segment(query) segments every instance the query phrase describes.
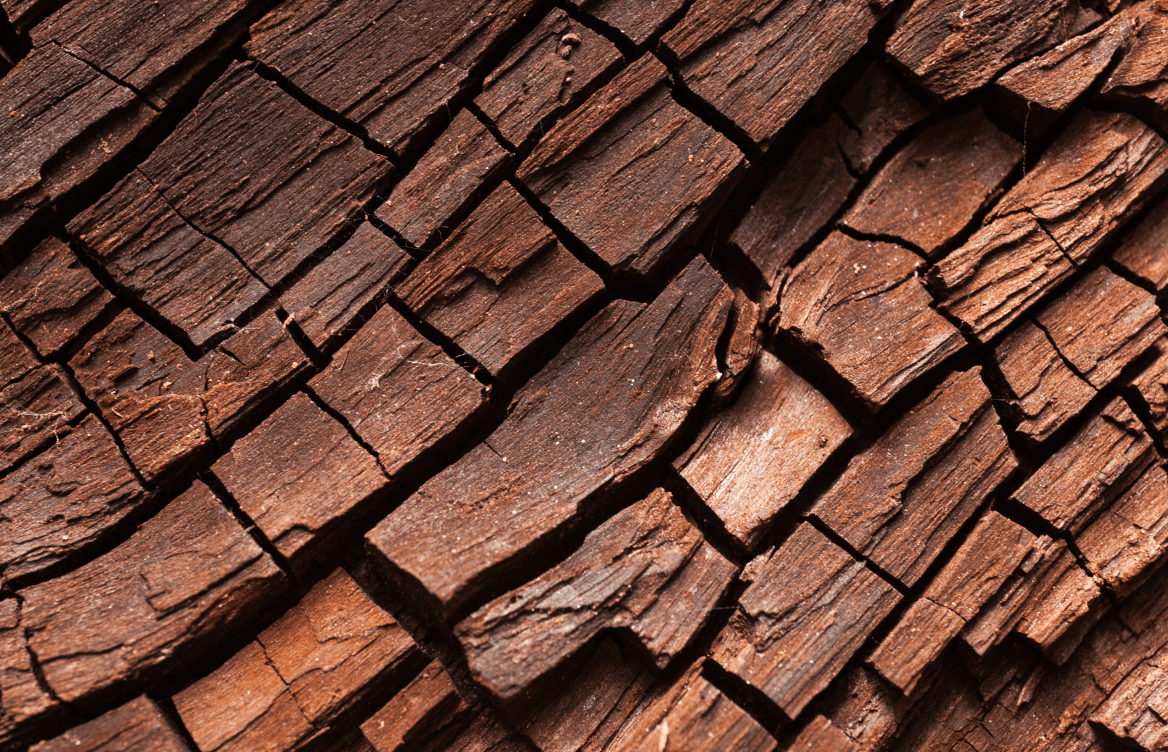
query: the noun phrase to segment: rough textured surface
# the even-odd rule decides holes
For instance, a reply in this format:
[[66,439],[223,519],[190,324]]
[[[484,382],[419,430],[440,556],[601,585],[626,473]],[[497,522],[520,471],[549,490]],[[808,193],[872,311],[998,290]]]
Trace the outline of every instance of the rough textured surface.
[[517,396],[504,423],[460,461],[432,479],[369,534],[368,539],[394,569],[421,585],[447,614],[479,592],[493,573],[515,563],[526,550],[562,530],[583,512],[593,493],[644,466],[662,452],[704,390],[717,379],[714,348],[727,322],[732,296],[713,270],[699,258],[650,305],[618,301],[597,314]]
[[455,634],[466,652],[471,670],[479,681],[503,700],[510,700],[606,628],[628,630],[646,648],[659,668],[664,668],[701,627],[736,571],[733,565],[708,545],[672,503],[670,495],[658,489],[590,533],[582,547],[565,561],[532,582],[485,605],[455,627]]
[[442,742],[457,733],[469,716],[468,708],[457,693],[449,676],[438,661],[433,661],[396,696],[361,725],[363,735],[377,752],[399,752],[430,742]]
[[[712,659],[750,685],[758,687],[789,716],[796,716],[822,691],[860,647],[867,636],[901,599],[891,586],[811,526],[804,522],[778,550],[751,563],[748,568],[753,581],[740,599],[737,611],[714,645]],[[782,575],[791,570],[801,573],[796,579]]]
[[89,722],[78,726],[55,738],[32,747],[34,752],[187,752],[188,748],[185,742],[156,704],[146,697],[142,696]]
[[536,352],[551,332],[597,301],[603,290],[603,281],[570,254],[522,197],[507,183],[494,190],[439,248],[423,261],[395,291],[405,305],[452,341],[495,377],[515,371]]
[[1159,296],[1168,288],[1168,257],[1160,251],[1168,241],[1168,200],[1160,197],[1143,217],[1131,227],[1112,256],[1115,263],[1135,277],[1153,287]]
[[485,185],[511,163],[508,153],[480,120],[468,110],[462,110],[409,174],[395,186],[387,201],[377,209],[376,216],[416,248],[430,249],[447,237],[464,214],[481,198]]
[[849,131],[844,133],[839,145],[853,172],[865,175],[880,155],[905,131],[928,116],[928,112],[893,76],[887,66],[877,61],[868,64],[841,100],[839,114],[850,126]]
[[669,27],[671,19],[685,7],[685,0],[569,0],[577,8],[616,30],[635,44],[642,45],[653,35]]
[[0,443],[0,473],[5,473],[19,463],[45,448],[58,443],[69,433],[71,425],[84,415],[85,409],[71,389],[65,375],[58,367],[49,365],[34,369],[0,389]]
[[838,232],[831,235],[788,275],[780,287],[777,328],[820,358],[849,385],[864,402],[876,410],[913,381],[962,348],[965,343],[959,332],[930,306],[932,301],[919,277],[921,258],[893,243],[859,240]]
[[694,444],[673,462],[679,473],[706,503],[733,537],[749,550],[764,536],[772,519],[795,498],[807,481],[852,433],[851,427],[828,400],[773,355],[764,350],[735,404],[708,422]]
[[666,85],[667,69],[655,58],[648,54],[629,67],[550,131],[521,165],[517,176],[560,222],[613,269],[651,277],[676,251],[686,233],[697,233],[741,174],[746,161],[734,144],[678,105]]
[[1165,83],[1165,74],[1168,70],[1168,60],[1164,53],[1164,45],[1168,37],[1168,7],[1157,0],[1131,10],[1134,22],[1139,26],[1133,38],[1127,40],[1127,48],[1123,57],[1099,90],[1105,99],[1135,109],[1162,126],[1168,122],[1168,87]]

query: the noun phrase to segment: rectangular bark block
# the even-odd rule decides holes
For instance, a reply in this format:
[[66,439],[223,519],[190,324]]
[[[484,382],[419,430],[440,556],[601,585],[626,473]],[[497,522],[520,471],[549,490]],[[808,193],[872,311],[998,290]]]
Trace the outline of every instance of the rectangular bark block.
[[314,113],[277,87],[242,65],[234,62],[203,96],[197,106],[137,169],[190,224],[231,248],[268,285],[277,285],[308,257],[319,252],[346,223],[354,219],[393,169],[385,159],[366,150],[361,141]]
[[484,80],[482,92],[474,101],[509,144],[522,150],[531,146],[564,115],[577,107],[601,82],[617,70],[624,59],[612,43],[558,9],[553,9],[508,55]]
[[345,336],[356,332],[364,322],[359,320],[362,310],[388,295],[390,285],[398,280],[412,264],[412,258],[387,236],[367,222],[363,222],[348,241],[280,296],[280,303],[308,339],[321,351],[330,352]]
[[450,339],[495,377],[505,381],[545,346],[548,335],[597,301],[604,291],[603,281],[568,252],[525,200],[507,183],[497,189],[429,256],[395,289],[398,296],[411,310]]
[[1127,39],[1125,53],[1099,89],[1105,101],[1140,113],[1162,128],[1168,123],[1168,86],[1165,82],[1168,72],[1168,61],[1164,54],[1165,44],[1168,40],[1168,9],[1161,3],[1149,3],[1130,9],[1136,29],[1135,34]]
[[0,390],[0,474],[5,473],[13,467],[42,449],[59,442],[70,432],[70,428],[86,411],[69,385],[67,376],[56,365],[45,365],[37,368]]
[[965,340],[954,326],[932,308],[933,302],[918,274],[923,263],[919,256],[895,244],[856,239],[837,231],[831,235],[781,281],[777,328],[806,348],[849,384],[858,397],[875,412],[909,384],[964,347]]
[[37,245],[28,257],[0,280],[0,309],[19,332],[29,339],[42,357],[53,357],[73,343],[82,332],[110,310],[113,304],[113,297],[76,258],[71,249],[55,237],[50,237]]
[[1153,287],[1159,297],[1168,289],[1168,256],[1161,251],[1168,242],[1168,197],[1158,197],[1142,218],[1126,231],[1112,257],[1113,262],[1133,276]]
[[1155,462],[1125,491],[1076,537],[1076,542],[1086,561],[1087,568],[1094,574],[1102,578],[1120,598],[1127,598],[1161,561],[1168,541],[1168,477],[1161,462]]
[[742,174],[747,162],[734,144],[678,105],[669,92],[666,69],[653,55],[646,55],[625,70],[551,130],[519,168],[518,177],[561,223],[615,271],[653,278],[683,242],[684,237],[698,232]]
[[391,307],[385,306],[333,357],[329,366],[310,381],[310,387],[325,403],[342,415],[362,441],[376,452],[381,465],[391,479],[398,477],[418,457],[469,427],[485,405],[486,397],[480,384],[437,346],[428,341]]
[[357,124],[400,158],[415,150],[435,126],[448,120],[451,101],[466,90],[503,37],[535,6],[534,0],[474,0],[465,4],[438,0],[313,0],[309,2],[293,0],[277,7],[251,27],[251,38],[244,48],[250,56],[277,71],[301,91],[335,113]]
[[85,252],[108,272],[114,281],[185,333],[198,349],[227,335],[238,320],[267,294],[268,289],[227,249],[189,225],[136,169],[94,204],[71,221],[67,228]]
[[201,752],[217,750],[298,749],[322,735],[364,699],[376,685],[400,682],[424,660],[416,644],[393,618],[373,602],[344,570],[338,569],[315,586],[297,604],[222,666],[174,695],[176,709]]
[[169,720],[152,700],[143,695],[88,722],[77,726],[57,737],[33,746],[29,752],[189,752],[189,748]]
[[852,460],[844,474],[820,497],[810,512],[864,556],[909,587],[916,583],[944,546],[1017,465],[990,402],[991,398],[976,368],[954,374],[886,432],[871,447]]
[[246,628],[252,618],[285,586],[281,571],[201,483],[196,483],[121,544],[78,569],[50,581],[21,591],[23,602],[22,624],[28,631],[30,648],[38,657],[44,679],[56,695],[66,702],[86,704],[104,692],[130,683],[154,680],[178,662],[202,656],[211,643],[234,630]]
[[143,502],[146,492],[133,474],[112,438],[97,418],[91,415],[84,418],[71,433],[0,480],[0,578],[5,581],[34,574],[67,560],[99,541],[125,517]]
[[416,248],[428,250],[434,248],[452,232],[465,214],[483,195],[486,184],[512,164],[509,154],[481,121],[468,110],[461,110],[416,165],[394,188],[387,201],[376,210],[376,216]]
[[304,572],[316,562],[320,546],[327,544],[327,536],[349,518],[367,509],[389,482],[376,460],[350,437],[343,426],[320,409],[303,393],[296,394],[257,428],[236,442],[211,468],[241,508],[296,571]]
[[708,544],[675,505],[669,494],[659,489],[601,525],[586,537],[582,546],[566,560],[529,583],[486,604],[457,625],[453,631],[464,649],[473,677],[503,701],[515,704],[537,679],[555,669],[606,629],[626,631],[643,646],[659,669],[664,669],[675,655],[683,649],[702,626],[735,574],[735,567]]
[[362,734],[377,752],[404,752],[415,749],[423,749],[424,745],[437,746],[457,735],[470,719],[471,711],[459,695],[452,681],[440,662],[433,660],[396,696],[361,725]]
[[713,646],[712,659],[740,679],[762,691],[793,719],[831,682],[875,628],[902,598],[897,591],[806,522],[776,551],[761,556],[747,566],[751,583],[740,599],[739,606]]
[[722,522],[728,532],[748,550],[752,550],[768,529],[773,518],[794,499],[807,481],[852,433],[852,428],[829,401],[772,354],[764,350],[735,403],[710,419],[693,445],[674,461],[674,467]]
[[617,300],[598,313],[516,396],[503,423],[483,443],[427,483],[369,533],[367,539],[391,569],[421,591],[416,593],[446,618],[477,596],[501,571],[514,566],[589,511],[588,500],[600,490],[644,467],[665,449],[704,390],[719,378],[714,350],[727,322],[733,297],[718,275],[699,257],[650,305]]
[[685,85],[735,124],[764,150],[769,148],[785,124],[806,104],[838,69],[860,50],[883,11],[865,0],[847,0],[825,4],[812,0],[752,2],[748,0],[698,0],[689,7],[684,18],[662,38],[662,55],[678,64]]
[[838,113],[850,126],[840,141],[840,148],[853,171],[859,174],[867,174],[875,161],[893,141],[908,129],[928,116],[928,112],[895,78],[884,63],[878,60],[870,63],[851,85],[841,100]]

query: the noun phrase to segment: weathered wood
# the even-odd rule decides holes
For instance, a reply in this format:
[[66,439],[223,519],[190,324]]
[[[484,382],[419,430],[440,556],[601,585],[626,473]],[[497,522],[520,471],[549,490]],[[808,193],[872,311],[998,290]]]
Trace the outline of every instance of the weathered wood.
[[638,46],[644,45],[653,35],[668,27],[670,20],[685,7],[685,0],[568,0],[577,8],[614,29]]
[[219,2],[212,0],[187,0],[168,4],[165,11],[159,5],[138,0],[83,0],[79,2],[58,3],[62,7],[30,30],[31,41],[37,47],[54,43],[102,71],[116,81],[123,82],[160,110],[222,53],[236,44],[246,31],[248,23],[258,14],[260,3],[250,0]]
[[466,429],[485,405],[485,394],[480,384],[435,345],[428,341],[391,307],[385,306],[334,356],[330,365],[310,382],[310,387],[327,404],[343,416],[362,441],[376,452],[381,465],[392,479],[398,477],[408,465],[428,450]]
[[1081,265],[1130,218],[1135,215],[1166,181],[1165,174],[1168,170],[1168,143],[1151,128],[1131,115],[1083,110],[1046,151],[1036,166],[1003,197],[988,217],[988,221],[1016,213],[1030,213],[1075,265]]
[[735,124],[761,148],[768,149],[785,124],[805,105],[838,69],[860,50],[884,10],[863,0],[824,4],[812,0],[756,3],[740,0],[728,3],[717,0],[699,0],[690,6],[683,20],[662,38],[661,51],[666,59],[677,63],[685,85]]
[[842,674],[835,687],[825,699],[830,707],[828,717],[834,725],[842,730],[859,748],[861,752],[878,752],[888,747],[908,709],[908,705],[903,696],[864,664],[860,664]]
[[51,202],[70,199],[95,178],[153,122],[156,113],[125,86],[121,86],[52,43],[29,53],[14,69],[0,79],[0,139],[0,173],[6,177],[0,192],[0,250],[8,250],[13,241]]
[[186,384],[200,377],[202,369],[190,361],[178,347],[131,311],[124,311],[71,359],[70,365],[80,385],[97,405],[105,420],[120,439],[130,460],[149,483],[164,482],[169,475],[205,458],[212,446],[207,424],[205,403],[201,392],[187,389]]
[[778,550],[758,557],[746,567],[751,581],[728,625],[719,635],[712,650],[712,659],[747,683],[759,689],[793,719],[831,682],[876,626],[900,600],[901,596],[887,583],[805,521]]
[[377,752],[402,752],[420,748],[425,744],[437,746],[457,735],[469,719],[470,709],[458,694],[449,676],[438,661],[433,661],[396,696],[361,725],[363,735]]
[[1091,30],[1064,42],[1042,55],[1023,62],[1002,75],[994,84],[994,92],[1008,116],[1031,133],[1041,133],[1097,80],[1136,29],[1131,14],[1124,11]]
[[202,752],[217,750],[294,750],[327,732],[377,684],[400,681],[424,659],[415,643],[392,617],[373,602],[344,570],[338,569],[311,589],[297,604],[223,665],[174,695],[175,707]]
[[834,725],[822,715],[818,715],[809,722],[787,749],[791,752],[861,752],[861,748],[854,743],[845,733]]
[[376,210],[376,216],[417,248],[428,249],[435,247],[452,231],[462,217],[482,196],[485,184],[512,164],[510,156],[483,124],[469,110],[462,110],[406,177],[395,186],[387,201]]
[[1159,197],[1143,217],[1127,231],[1112,256],[1113,261],[1130,274],[1154,287],[1158,296],[1163,295],[1168,288],[1168,256],[1161,251],[1168,242],[1168,197]]
[[86,412],[67,382],[67,378],[57,366],[47,365],[38,368],[0,390],[0,473],[4,473],[22,461],[48,446],[59,442],[69,433],[70,427]]
[[509,144],[521,149],[531,146],[564,115],[574,109],[620,66],[622,57],[613,44],[558,9],[553,9],[537,27],[515,46],[505,59],[484,80],[482,93],[476,97],[475,103]]
[[29,648],[37,655],[46,684],[65,702],[84,703],[104,691],[156,677],[176,663],[201,655],[207,646],[247,624],[284,585],[280,570],[200,482],[185,492],[116,548],[68,574],[19,592],[23,600],[22,624],[28,631]]
[[621,649],[616,642],[606,637],[601,640],[582,667],[564,675],[572,678],[555,686],[554,696],[549,699],[545,696],[534,710],[517,719],[517,726],[543,752],[601,752],[651,691],[655,673],[641,666],[641,662]]
[[1157,343],[1151,356],[1151,362],[1144,371],[1133,379],[1132,385],[1143,400],[1153,427],[1163,438],[1168,430],[1168,339]]
[[734,144],[678,105],[669,93],[666,68],[652,55],[646,55],[626,69],[551,130],[519,168],[518,177],[561,222],[614,270],[652,278],[670,260],[687,237],[697,233],[740,177],[747,162]]
[[314,100],[365,129],[369,135],[401,157],[414,150],[437,124],[450,116],[447,107],[472,84],[471,78],[501,38],[536,5],[533,0],[476,0],[470,3],[450,3],[433,0],[352,0],[317,0],[307,3],[296,0],[280,5],[251,27],[251,40],[244,46],[249,55],[275,70]]
[[719,354],[722,377],[713,390],[712,409],[720,411],[734,398],[744,380],[748,378],[752,367],[761,349],[760,335],[761,313],[760,306],[740,289],[734,289],[734,304],[731,314],[731,323],[727,326],[728,337],[725,344],[725,351]]
[[1070,441],[1044,464],[1013,494],[1013,498],[1041,516],[1056,528],[1077,534],[1147,469],[1156,456],[1153,444],[1137,417],[1132,413],[1121,397],[1117,397],[1080,429]]
[[1104,387],[1163,336],[1168,334],[1153,296],[1102,266],[1091,272],[1036,316],[1036,321],[1048,334],[1058,351],[1079,374],[1097,389]]
[[1103,579],[1119,597],[1126,598],[1161,560],[1168,542],[1168,478],[1162,465],[1156,461],[1135,482],[1077,536],[1076,541],[1090,572]]
[[277,87],[236,62],[203,95],[198,105],[137,169],[190,224],[233,249],[256,275],[272,286],[282,281],[299,264],[318,251],[358,212],[393,169],[385,159],[366,150],[359,140],[315,114]]
[[195,346],[200,348],[230,332],[235,322],[267,294],[267,287],[253,275],[224,247],[187,224],[143,176],[134,170],[117,186],[69,223],[68,228],[86,254],[103,267],[116,282],[184,332]]
[[1022,145],[997,129],[977,107],[962,115],[938,123],[924,131],[895,155],[872,179],[842,220],[842,224],[861,233],[892,238],[906,243],[932,257],[942,251],[990,201],[1022,158]]
[[296,394],[252,432],[238,441],[211,468],[246,514],[296,571],[304,571],[319,560],[318,552],[334,529],[370,506],[389,482],[375,459],[349,436],[345,428],[315,405],[305,394]]
[[721,521],[729,533],[750,551],[769,528],[772,519],[795,498],[804,485],[852,432],[851,427],[826,398],[769,352],[764,351],[735,404],[710,419],[692,446],[672,464]]
[[968,621],[974,618],[988,600],[998,592],[1032,548],[1036,537],[1017,524],[992,511],[979,521],[953,557],[940,571],[869,658],[869,662],[881,675],[907,695],[912,693],[927,670]]
[[24,34],[39,20],[51,13],[54,9],[56,0],[0,0],[0,5],[15,30],[19,34]]
[[995,351],[995,361],[1003,378],[1010,411],[1018,422],[1017,431],[1036,442],[1041,442],[1081,411],[1094,396],[1095,389],[1072,370],[1043,330],[1028,320],[1002,341]]
[[1041,0],[1031,3],[999,3],[992,0],[976,0],[970,3],[954,3],[947,0],[925,0],[910,7],[887,45],[887,52],[913,78],[937,97],[947,100],[967,94],[987,84],[1001,71],[1014,63],[1028,59],[1067,39],[1071,32],[1079,10],[1078,0]]
[[20,602],[15,597],[0,601],[0,711],[0,739],[10,740],[16,730],[41,720],[50,719],[61,709],[59,700],[51,696],[39,682],[34,669],[33,658],[28,646],[27,634],[22,625]]
[[1144,4],[1130,10],[1137,27],[1134,35],[1127,40],[1125,53],[1099,90],[1105,100],[1136,110],[1162,127],[1168,124],[1168,57],[1165,53],[1165,46],[1168,42],[1168,6],[1158,1]]
[[474,677],[504,702],[515,703],[538,678],[550,672],[604,630],[628,630],[647,651],[658,668],[664,669],[698,632],[734,576],[736,568],[707,543],[672,502],[669,494],[659,489],[596,528],[573,555],[533,581],[486,604],[456,626],[454,632],[462,646]]
[[1152,751],[1162,749],[1168,744],[1168,722],[1164,721],[1168,713],[1168,667],[1162,654],[1143,663],[1114,689],[1107,699],[1091,716],[1091,720],[1103,726],[1121,740],[1134,744],[1144,750]]
[[145,696],[141,696],[88,722],[80,725],[52,739],[33,746],[29,752],[189,752],[189,747],[155,703]]
[[794,339],[844,379],[871,410],[877,410],[909,384],[964,347],[965,341],[956,329],[931,307],[933,302],[918,275],[923,263],[919,256],[895,244],[856,239],[837,231],[827,238],[780,283],[778,329]]
[[23,378],[39,366],[39,362],[36,356],[21,340],[5,320],[0,319],[0,386],[6,386]]
[[803,246],[809,242],[841,208],[857,182],[848,167],[840,147],[849,136],[848,126],[836,115],[831,115],[824,124],[810,131],[795,147],[790,158],[770,180],[730,235],[729,242],[741,250],[755,267],[767,285],[773,287],[780,272]]
[[980,379],[980,368],[954,374],[852,461],[843,475],[820,498],[810,512],[867,558],[906,585],[913,586],[948,541],[1017,465],[992,407],[990,394]]
[[699,257],[649,305],[617,300],[600,312],[517,394],[506,420],[483,443],[424,485],[366,537],[390,569],[424,589],[428,603],[449,615],[477,595],[505,568],[519,564],[527,552],[579,519],[594,494],[647,465],[665,449],[705,389],[718,379],[715,351],[732,305],[732,295],[715,272]]
[[127,465],[112,438],[99,421],[91,415],[82,420],[74,430],[51,447],[16,469],[0,481],[0,578],[6,581],[36,573],[70,558],[101,539],[144,500],[145,492]]
[[1072,274],[1075,267],[1055,242],[1029,213],[1020,212],[999,218],[983,227],[966,243],[930,268],[928,274],[930,290],[937,296],[939,306],[949,315],[960,320],[965,330],[983,344],[991,341],[1053,288]]
[[110,310],[114,299],[80,262],[66,245],[53,236],[37,244],[30,255],[0,281],[0,309],[18,331],[30,340],[42,357],[52,357],[73,343],[83,331]]
[[426,259],[395,289],[398,296],[411,310],[449,338],[491,374],[502,379],[522,366],[534,353],[545,349],[549,334],[598,300],[604,289],[603,281],[568,252],[525,200],[507,183],[496,190]]
[[365,221],[348,241],[280,296],[280,303],[308,339],[320,350],[329,351],[344,337],[359,329],[362,310],[386,294],[390,285],[402,275],[412,262],[411,258],[388,237]]
[[631,716],[611,743],[604,748],[605,752],[683,752],[708,746],[712,740],[718,740],[719,746],[744,752],[771,752],[777,748],[776,740],[754,719],[701,675],[702,664],[698,663],[672,684],[657,687]]
[[1042,536],[1035,543],[1031,553],[1022,563],[1020,575],[1000,590],[967,625],[962,633],[963,639],[980,656],[1014,632],[1029,639],[1057,664],[1065,662],[1106,607],[1101,592],[1091,576],[1079,567],[1074,555],[1063,541]]
[[928,112],[891,74],[881,61],[872,61],[864,70],[845,93],[838,109],[839,114],[851,127],[840,139],[839,146],[854,173],[867,174],[874,162],[894,140],[909,128],[926,117]]

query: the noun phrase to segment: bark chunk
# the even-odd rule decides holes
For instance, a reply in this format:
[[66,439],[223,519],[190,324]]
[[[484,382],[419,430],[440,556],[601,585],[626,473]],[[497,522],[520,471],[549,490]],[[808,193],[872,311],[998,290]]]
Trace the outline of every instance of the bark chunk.
[[212,470],[246,514],[296,570],[305,571],[317,557],[313,555],[326,541],[326,537],[348,518],[366,508],[389,483],[373,456],[360,447],[340,425],[300,392],[253,431],[235,443],[230,450],[214,463]]
[[914,79],[940,99],[948,100],[967,94],[988,83],[1002,70],[1012,64],[1029,58],[1065,40],[1070,34],[1079,11],[1078,0],[1043,0],[1021,4],[979,0],[972,2],[955,2],[951,0],[924,0],[913,5],[906,13],[900,26],[888,42],[887,51]]
[[21,591],[24,601],[22,623],[28,631],[30,648],[38,656],[45,680],[59,698],[68,702],[83,702],[101,692],[131,682],[159,676],[171,665],[195,656],[233,629],[245,628],[260,608],[284,586],[280,570],[200,482],[185,492],[116,548],[71,573]]
[[569,253],[516,190],[506,183],[494,191],[454,232],[397,287],[396,293],[407,306],[450,339],[496,377],[520,368],[553,330],[598,299],[603,290],[603,281]]
[[469,110],[462,110],[408,175],[395,186],[386,203],[377,209],[376,216],[417,248],[428,249],[435,247],[455,228],[469,209],[484,194],[484,185],[511,164],[510,156],[484,125]]
[[440,662],[434,660],[396,696],[361,725],[363,735],[377,752],[403,752],[407,750],[424,749],[423,745],[438,746],[454,737],[470,719],[470,710],[458,694],[453,683]]
[[300,90],[330,110],[360,126],[399,158],[416,148],[438,123],[447,118],[450,101],[472,84],[471,78],[509,30],[535,6],[534,0],[475,0],[467,3],[438,0],[315,0],[308,2],[293,0],[277,7],[251,27],[251,39],[244,47],[251,57],[276,70]]
[[362,310],[387,293],[390,284],[403,274],[412,259],[388,237],[365,221],[349,240],[282,295],[279,301],[309,340],[321,351],[330,351],[341,338],[356,331],[363,322],[358,320]]
[[794,741],[789,750],[801,752],[861,752],[861,748],[854,743],[846,734],[825,717],[820,715],[812,719]]
[[94,416],[87,416],[70,434],[5,477],[0,482],[0,578],[6,581],[36,573],[65,560],[98,541],[144,500],[145,491],[134,476],[108,432]]
[[962,348],[965,343],[959,332],[931,307],[932,300],[918,276],[922,260],[911,252],[892,243],[858,240],[836,231],[785,277],[779,295],[778,329],[795,339],[842,377],[872,410],[880,408],[911,382]]
[[683,20],[662,38],[663,55],[677,61],[685,85],[744,131],[761,149],[768,149],[784,125],[807,103],[839,68],[860,50],[883,11],[865,0],[849,0],[827,4],[811,0],[753,2],[745,1],[699,0],[690,6]]
[[1163,295],[1168,288],[1168,254],[1163,253],[1163,248],[1168,245],[1168,197],[1160,197],[1149,210],[1130,230],[1121,241],[1119,247],[1112,256],[1113,261],[1134,276],[1154,287],[1157,295]]
[[392,168],[385,159],[366,150],[359,140],[304,107],[278,87],[235,62],[203,96],[196,108],[137,169],[189,223],[233,249],[254,273],[270,285],[278,284],[309,256],[316,253],[359,212]]
[[573,523],[585,511],[593,494],[645,466],[667,446],[705,389],[717,380],[716,345],[728,319],[733,297],[716,273],[699,257],[650,305],[617,300],[598,313],[517,395],[503,424],[475,449],[428,482],[366,537],[392,568],[430,593],[431,605],[448,614],[474,597],[497,571],[520,560],[526,551]]
[[1143,663],[1114,689],[1103,704],[1092,714],[1091,720],[1102,725],[1121,740],[1132,743],[1145,750],[1160,750],[1168,743],[1168,721],[1164,721],[1168,713],[1168,669],[1165,653],[1161,653]]
[[564,115],[577,107],[602,80],[610,76],[622,62],[622,57],[612,43],[571,18],[561,10],[555,9],[513,49],[498,67],[485,78],[482,92],[474,101],[509,144],[521,149],[533,144]]
[[48,365],[39,367],[0,390],[0,474],[4,473],[20,462],[46,447],[59,442],[69,433],[70,427],[85,413],[85,409],[68,384],[67,378],[56,365]]
[[334,356],[330,365],[310,382],[310,387],[327,404],[343,416],[361,439],[376,452],[381,465],[392,480],[425,452],[460,432],[473,420],[486,402],[480,384],[435,345],[428,341],[391,307],[385,306]]
[[455,627],[455,635],[466,652],[471,671],[479,681],[503,701],[515,701],[526,688],[560,664],[605,629],[629,630],[662,670],[701,627],[735,574],[735,567],[710,546],[672,503],[670,495],[659,489],[594,530],[572,556],[532,582],[485,605]]
[[1099,90],[1105,99],[1140,112],[1162,127],[1168,123],[1168,67],[1168,7],[1163,1],[1156,1],[1131,9],[1137,29],[1133,37],[1128,39],[1125,54]]
[[116,282],[184,332],[198,349],[228,334],[237,320],[267,295],[267,287],[249,272],[229,250],[186,223],[143,176],[134,170],[117,186],[68,224],[69,232],[80,241],[83,251],[106,270]]
[[33,746],[29,752],[188,752],[188,747],[155,703],[145,696],[141,696],[55,738]]
[[37,245],[29,256],[0,281],[0,312],[4,312],[15,328],[32,342],[42,357],[52,357],[73,343],[85,328],[97,321],[112,306],[113,298],[62,242],[52,236]]
[[772,519],[793,500],[806,482],[852,432],[851,427],[828,400],[773,355],[764,351],[735,404],[710,419],[693,445],[674,462],[674,466],[723,523],[727,531],[747,549],[751,551],[770,526]]
[[745,158],[732,143],[674,102],[666,84],[667,70],[654,56],[648,54],[629,67],[551,130],[519,168],[518,178],[531,189],[552,214],[614,270],[653,278],[687,237],[698,233],[744,170]]
[[871,235],[892,237],[906,242],[931,257],[943,249],[989,201],[1022,158],[1022,145],[995,128],[978,107],[965,114],[939,123],[925,130],[892,158],[873,178],[841,222],[854,230]]
[[668,26],[669,22],[685,5],[685,0],[568,0],[582,11],[601,21],[619,32],[638,46],[644,45],[652,36]]
[[1168,430],[1168,339],[1156,344],[1152,361],[1144,371],[1134,379],[1132,383],[1147,407],[1149,417],[1154,427],[1163,438]]
[[177,693],[173,702],[201,752],[217,750],[297,749],[324,733],[364,698],[376,684],[398,682],[423,659],[417,646],[395,620],[373,602],[344,570],[337,569],[303,596],[300,602],[218,669]]
[[847,91],[840,104],[839,113],[851,127],[844,135],[839,145],[853,171],[863,174],[867,174],[873,163],[895,139],[912,126],[926,117],[928,112],[892,75],[883,63],[875,61],[869,64]]
[[823,690],[861,646],[868,635],[901,599],[893,588],[811,526],[804,522],[777,551],[763,555],[749,565],[754,580],[740,599],[739,606],[713,647],[712,659],[745,682],[760,689],[790,717],[795,717]]
[[905,584],[912,586],[965,521],[972,516],[992,491],[1018,466],[990,403],[991,395],[981,381],[979,368],[953,374],[914,409],[898,421],[867,450],[853,459],[840,479],[818,500],[811,512],[868,559]]

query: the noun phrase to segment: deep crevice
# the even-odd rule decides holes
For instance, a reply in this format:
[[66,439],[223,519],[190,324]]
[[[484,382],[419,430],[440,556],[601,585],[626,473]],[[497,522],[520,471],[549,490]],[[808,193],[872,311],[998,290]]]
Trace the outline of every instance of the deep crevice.
[[228,511],[255,542],[273,561],[287,579],[294,590],[300,590],[297,578],[289,562],[272,541],[267,538],[257,524],[246,513],[224,484],[214,473],[214,469],[210,468],[199,476],[199,480],[209,488],[212,494]]

